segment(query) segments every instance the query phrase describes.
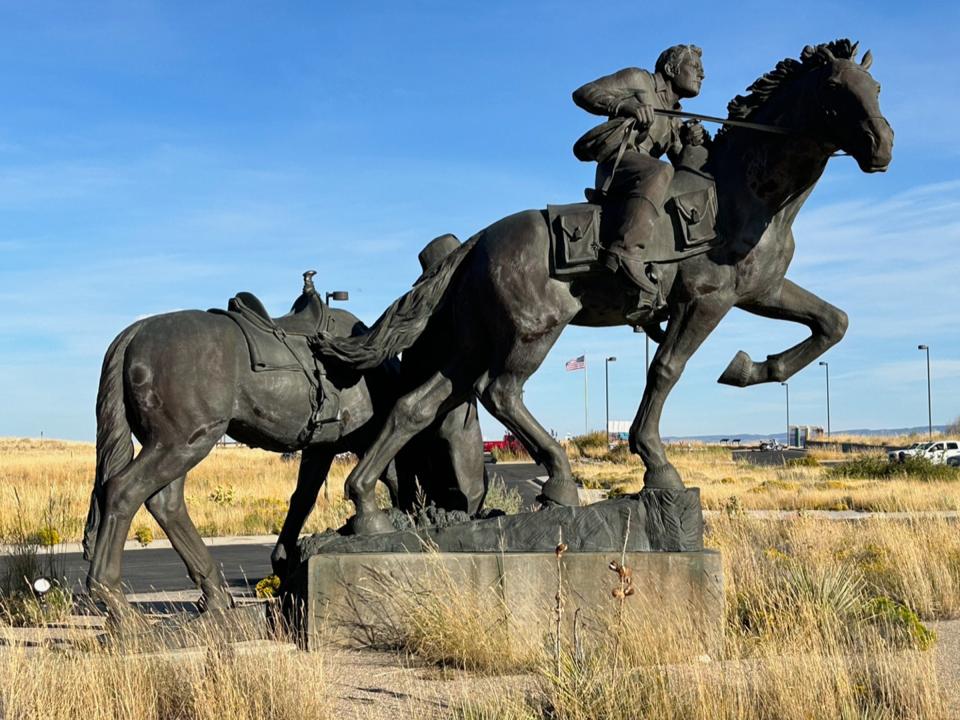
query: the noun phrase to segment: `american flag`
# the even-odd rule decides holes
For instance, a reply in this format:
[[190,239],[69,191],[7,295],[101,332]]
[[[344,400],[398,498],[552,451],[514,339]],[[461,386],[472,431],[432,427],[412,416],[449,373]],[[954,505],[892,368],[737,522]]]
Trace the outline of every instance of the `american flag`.
[[585,369],[585,354],[578,357],[568,361],[565,365],[565,371],[574,371],[578,370]]

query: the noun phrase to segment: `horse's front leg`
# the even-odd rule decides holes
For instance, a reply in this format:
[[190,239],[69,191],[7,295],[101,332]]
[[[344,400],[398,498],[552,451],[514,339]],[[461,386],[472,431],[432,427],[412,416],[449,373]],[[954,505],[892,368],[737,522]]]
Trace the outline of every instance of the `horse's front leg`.
[[316,446],[304,449],[301,456],[296,488],[290,499],[290,505],[275,547],[271,555],[271,562],[274,573],[283,581],[291,570],[290,561],[294,558],[296,545],[305,522],[314,506],[320,489],[326,479],[335,454],[331,446]]
[[664,337],[657,350],[650,366],[643,398],[630,432],[630,451],[640,455],[646,467],[644,486],[650,488],[684,488],[683,483],[677,471],[668,460],[660,437],[659,426],[663,407],[667,396],[677,382],[689,359],[732,306],[734,300],[725,298],[725,294],[715,293],[682,303],[673,310]]
[[791,281],[785,279],[778,289],[756,301],[738,303],[738,307],[754,314],[769,318],[790,321],[805,324],[811,331],[811,336],[785,351],[768,357],[766,361],[756,363],[743,351],[739,351],[719,379],[720,383],[742,387],[765,382],[782,382],[817,358],[843,338],[847,328],[847,314]]

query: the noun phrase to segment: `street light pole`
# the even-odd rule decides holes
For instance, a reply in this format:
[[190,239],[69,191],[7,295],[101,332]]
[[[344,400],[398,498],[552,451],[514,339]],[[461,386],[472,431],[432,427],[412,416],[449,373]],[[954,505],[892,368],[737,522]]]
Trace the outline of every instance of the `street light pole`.
[[831,437],[830,418],[830,397],[829,374],[829,363],[820,360],[819,365],[825,367],[826,387],[826,396],[827,418],[827,437]]
[[641,326],[637,325],[632,329],[636,333],[640,333],[644,334],[645,338],[645,370],[648,374],[649,370],[650,360],[649,335],[645,332]]
[[930,353],[928,345],[922,344],[918,346],[918,350],[922,350],[926,352],[927,373],[928,407],[928,431],[929,437],[932,441],[932,405],[931,382]]
[[[325,304],[329,307],[331,300],[340,301],[345,301],[349,300],[349,295],[348,291],[338,290],[339,291],[325,292]],[[324,497],[325,501],[329,501],[329,482],[324,482],[323,489],[324,487]]]
[[607,442],[609,443],[609,434],[610,436],[609,421],[610,414],[609,407],[609,363],[618,360],[615,356],[605,357],[605,385],[606,407],[606,421],[605,430]]
[[786,439],[785,443],[789,448],[790,444],[790,411],[789,390],[789,386],[787,382],[781,382],[780,384],[785,388],[786,396]]

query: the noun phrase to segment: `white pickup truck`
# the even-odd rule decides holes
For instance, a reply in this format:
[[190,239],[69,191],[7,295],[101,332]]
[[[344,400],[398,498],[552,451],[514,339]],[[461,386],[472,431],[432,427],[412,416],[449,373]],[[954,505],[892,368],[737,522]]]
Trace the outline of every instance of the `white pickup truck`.
[[916,443],[908,448],[888,451],[888,458],[892,461],[902,462],[908,457],[916,457],[923,458],[935,464],[949,464],[950,458],[960,458],[960,441],[954,440],[942,440],[932,442]]

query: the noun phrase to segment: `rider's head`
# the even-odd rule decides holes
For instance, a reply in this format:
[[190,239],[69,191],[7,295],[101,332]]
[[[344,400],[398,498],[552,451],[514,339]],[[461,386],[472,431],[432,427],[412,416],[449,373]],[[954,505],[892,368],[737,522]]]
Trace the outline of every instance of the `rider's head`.
[[692,45],[676,45],[665,50],[661,53],[656,62],[655,70],[669,81],[678,97],[685,98],[695,97],[699,92],[704,75],[701,58],[703,53],[699,47]]

